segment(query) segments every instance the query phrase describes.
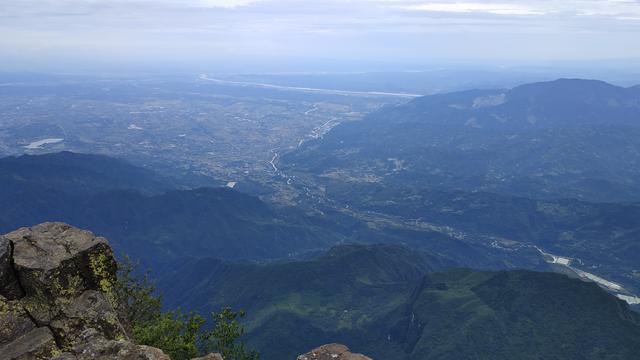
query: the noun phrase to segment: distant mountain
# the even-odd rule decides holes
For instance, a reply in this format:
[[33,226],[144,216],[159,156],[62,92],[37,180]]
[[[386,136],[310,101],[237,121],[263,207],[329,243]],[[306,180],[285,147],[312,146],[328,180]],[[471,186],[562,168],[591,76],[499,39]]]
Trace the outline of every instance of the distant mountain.
[[[118,254],[127,254],[159,272],[177,259],[210,257],[228,260],[264,261],[311,258],[334,245],[344,243],[378,243],[399,244],[432,253],[464,266],[481,269],[499,269],[522,268],[541,270],[550,269],[534,245],[551,253],[575,259],[574,265],[624,285],[631,294],[640,290],[636,265],[639,261],[636,236],[640,230],[637,220],[640,210],[636,204],[596,204],[574,201],[540,201],[481,193],[447,192],[388,187],[376,185],[352,187],[340,182],[329,182],[324,185],[327,197],[339,203],[350,204],[352,212],[321,207],[322,212],[293,207],[273,207],[254,197],[225,188],[204,188],[156,193],[166,185],[154,174],[113,159],[68,153],[0,159],[0,177],[7,184],[15,183],[20,190],[0,192],[0,202],[13,205],[0,208],[0,232],[48,221],[64,221],[93,231],[110,239]],[[37,166],[42,166],[43,172],[36,172]]]
[[299,212],[274,209],[257,198],[224,188],[202,188],[186,191],[173,191],[157,196],[147,196],[127,191],[116,191],[99,194],[89,199],[80,206],[80,212],[76,217],[76,223],[113,239],[113,244],[117,249],[147,260],[156,258],[169,259],[186,256],[213,256],[224,259],[265,260],[290,257],[300,252],[326,248],[344,238],[329,229],[323,229],[319,223]]
[[125,161],[101,155],[80,154],[68,152],[62,152],[34,156],[28,155],[0,158],[0,196],[20,196],[32,191],[45,191],[69,194],[75,196],[90,196],[104,191],[129,189],[148,194],[156,194],[174,188],[170,181],[151,171],[132,165]]
[[304,210],[300,208],[271,206],[254,197],[226,188],[202,188],[190,190],[170,190],[161,177],[118,160],[105,157],[70,153],[0,159],[0,178],[4,185],[0,191],[0,203],[12,205],[0,208],[0,232],[48,221],[61,221],[92,230],[100,235],[108,237],[118,254],[127,254],[158,270],[165,264],[184,257],[256,260],[260,261],[309,257],[340,243],[402,243],[438,253],[466,266],[485,268],[538,267],[542,260],[535,252],[506,254],[501,251],[454,238],[447,234],[429,229],[411,229],[389,225],[376,225],[344,213],[328,209],[324,212]]
[[348,184],[338,181],[324,183],[326,196],[337,203],[349,204],[350,208],[363,213],[383,214],[415,222],[418,226],[422,223],[452,227],[468,236],[480,239],[485,235],[484,241],[512,251],[529,246],[536,246],[554,254],[572,258],[575,266],[624,285],[634,292],[640,292],[640,274],[638,270],[640,259],[640,203],[594,203],[570,199],[558,200],[538,200],[492,193],[406,188],[373,184]]
[[[209,259],[195,260],[177,268],[159,282],[167,306],[195,309],[204,313],[216,310],[227,303],[248,311],[249,340],[261,350],[261,358],[266,360],[292,358],[303,349],[318,341],[322,343],[353,339],[350,331],[363,329],[373,321],[390,312],[409,297],[418,281],[425,273],[454,266],[455,262],[425,253],[416,253],[402,247],[384,245],[372,246],[338,246],[316,260],[265,265],[227,263]],[[337,336],[343,331],[347,336]]]
[[[403,105],[385,108],[357,122],[344,123],[334,128],[323,137],[303,144],[296,150],[282,156],[281,170],[308,189],[316,190],[314,200],[333,208],[347,208],[372,222],[393,220],[418,228],[443,228],[459,238],[492,247],[520,253],[533,247],[568,259],[575,268],[595,274],[625,287],[634,294],[640,291],[639,253],[640,209],[640,87],[624,88],[593,80],[560,79],[556,81],[524,85],[512,89],[476,90],[422,97]],[[421,247],[408,241],[409,246]]]
[[0,232],[48,221],[64,221],[93,230],[112,239],[114,246],[119,252],[128,254],[152,264],[182,256],[213,255],[226,259],[266,259],[287,257],[298,251],[322,249],[340,241],[340,237],[313,224],[301,213],[275,210],[256,198],[223,188],[213,189],[175,190],[161,177],[151,172],[108,157],[65,152],[38,156],[9,157],[0,160],[0,203],[12,205],[0,208]]
[[297,250],[323,248],[340,240],[326,237],[327,232],[316,229],[299,215],[291,215],[298,220],[291,224],[283,213],[278,213],[256,198],[223,188],[216,189],[176,190],[168,181],[156,174],[113,158],[64,152],[37,156],[11,157],[0,159],[0,203],[12,205],[0,208],[0,230],[6,232],[15,228],[54,220],[65,221],[88,228],[110,237],[118,251],[147,259],[192,256],[202,253],[223,258],[242,258],[259,259],[285,257]]
[[[535,270],[550,270],[538,248],[550,253],[574,259],[572,265],[619,283],[627,289],[622,294],[634,294],[640,291],[637,255],[640,207],[634,204],[597,204],[575,201],[540,201],[481,193],[435,191],[376,186],[351,187],[339,182],[329,182],[324,185],[327,197],[338,203],[350,204],[350,210],[333,209],[322,206],[313,212],[295,207],[273,207],[254,197],[226,188],[202,188],[190,190],[175,190],[159,193],[163,182],[153,174],[109,158],[66,153],[39,157],[8,158],[12,166],[0,167],[0,178],[16,182],[22,190],[0,194],[0,201],[11,206],[0,207],[0,232],[48,221],[64,221],[108,237],[119,255],[127,254],[158,272],[168,270],[176,260],[187,258],[215,258],[227,260],[265,261],[312,258],[334,245],[348,243],[373,244],[377,243],[398,244],[434,254],[460,265],[480,269],[502,269],[523,268]],[[46,171],[30,174],[32,167],[41,164]]]
[[301,176],[311,173],[329,178],[353,182],[377,182],[396,185],[493,192],[537,198],[552,199],[571,197],[606,202],[640,200],[640,87],[622,88],[599,81],[562,79],[557,81],[525,85],[509,90],[477,90],[423,97],[400,106],[386,108],[367,117],[362,121],[342,124],[318,140],[306,143],[298,150],[283,156],[282,170]]
[[[431,359],[632,359],[640,350],[640,316],[629,309],[626,304],[603,291],[594,284],[573,280],[558,274],[517,271],[489,273],[462,270],[427,275],[403,308],[389,317],[389,321],[395,321],[392,326],[378,332],[379,345],[384,339],[405,351],[406,359],[416,360]],[[385,355],[378,358],[394,355],[385,351]]]
[[[214,304],[234,303],[249,309],[259,305],[267,305],[270,296],[279,296],[294,288],[301,292],[309,291],[321,296],[332,297],[336,291],[355,291],[354,284],[340,282],[341,276],[356,281],[366,289],[371,285],[381,286],[388,283],[392,289],[394,284],[416,281],[427,272],[453,267],[457,264],[449,259],[423,252],[415,252],[403,247],[392,245],[341,245],[333,248],[318,258],[313,260],[276,263],[268,265],[259,265],[247,263],[230,263],[211,258],[195,259],[179,266],[175,271],[164,278],[161,284],[176,283],[173,287],[164,286],[167,306],[185,305],[194,309],[204,309]],[[392,291],[383,296],[397,296]],[[347,297],[342,297],[341,301],[352,301]]]
[[456,265],[450,261],[428,253],[418,253],[396,246],[344,246],[335,248],[316,260],[268,265],[238,264],[202,259],[183,264],[160,281],[168,305],[213,312],[225,304],[234,304],[247,310],[248,342],[261,350],[262,359],[269,360],[292,358],[312,343],[341,342],[358,352],[366,351],[373,358],[394,360],[443,359],[599,359],[632,358],[640,349],[640,317],[623,302],[608,294],[595,285],[556,274],[521,271],[505,272],[481,272],[469,270],[452,270],[436,273]]

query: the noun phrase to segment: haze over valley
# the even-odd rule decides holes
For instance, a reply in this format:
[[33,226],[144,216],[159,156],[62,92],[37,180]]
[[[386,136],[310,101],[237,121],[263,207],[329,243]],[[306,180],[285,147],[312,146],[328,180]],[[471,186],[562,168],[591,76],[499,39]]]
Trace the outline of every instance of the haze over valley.
[[631,45],[640,33],[640,3],[633,1],[518,1],[511,3],[400,0],[310,1],[303,4],[284,0],[91,2],[30,0],[1,5],[0,46],[8,50],[0,62],[0,329],[0,359],[326,360],[523,359],[634,359],[640,348],[640,51]]

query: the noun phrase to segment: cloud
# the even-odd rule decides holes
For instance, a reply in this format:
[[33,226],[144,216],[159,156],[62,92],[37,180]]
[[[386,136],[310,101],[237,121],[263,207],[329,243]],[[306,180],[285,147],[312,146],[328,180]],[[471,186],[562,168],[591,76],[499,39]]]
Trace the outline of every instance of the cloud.
[[253,3],[259,2],[261,0],[190,0],[179,2],[188,5],[195,7],[216,8],[235,8],[249,5]]
[[628,0],[387,0],[18,0],[0,1],[0,48],[6,53],[46,59],[55,52],[70,56],[77,54],[108,57],[162,59],[176,58],[193,60],[242,56],[257,59],[266,56],[348,59],[376,59],[382,61],[418,61],[437,58],[447,59],[462,58],[531,59],[626,57],[640,57],[640,47],[632,46],[640,36],[640,2]]
[[11,0],[0,2],[0,14],[27,14],[58,13],[62,14],[79,12],[80,10],[85,11],[88,9],[100,10],[109,9],[132,10],[141,9],[154,10],[171,8],[173,9],[180,8],[184,9],[195,8],[209,8],[232,9],[250,5],[265,0]]
[[473,2],[441,1],[426,2],[422,1],[405,3],[402,7],[411,11],[475,14],[488,14],[508,16],[533,15],[542,16],[559,16],[567,18],[576,17],[596,17],[618,19],[626,18],[633,19],[640,16],[640,1],[634,0],[524,0],[507,2],[501,1],[477,1]]
[[12,0],[10,1],[0,1],[0,16],[10,14],[15,15],[51,13],[63,14],[111,9],[137,11],[157,11],[163,9],[214,9],[242,11],[255,8],[262,12],[282,15],[286,14],[316,12],[321,14],[331,12],[338,16],[340,11],[356,16],[369,14],[384,11],[394,12],[399,10],[467,14],[488,14],[508,16],[531,15],[556,15],[561,14],[565,16],[635,17],[640,16],[640,1],[634,0],[519,0],[507,1],[503,0],[471,1],[439,0],[434,1],[416,0]]
[[457,2],[454,3],[429,3],[406,6],[404,8],[408,10],[435,12],[462,13],[486,13],[500,15],[544,15],[546,11],[525,5],[501,3]]

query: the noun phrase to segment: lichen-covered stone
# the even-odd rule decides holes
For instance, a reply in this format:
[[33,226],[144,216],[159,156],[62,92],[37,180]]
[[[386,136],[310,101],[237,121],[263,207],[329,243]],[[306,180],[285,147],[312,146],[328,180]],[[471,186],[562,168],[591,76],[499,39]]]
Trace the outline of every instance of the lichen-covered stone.
[[32,321],[19,303],[15,301],[10,301],[0,295],[0,347],[14,341],[25,334],[36,328],[36,324]]
[[49,329],[45,327],[40,327],[32,330],[24,334],[10,343],[0,346],[0,355],[3,359],[14,360],[48,360],[53,356],[60,352],[57,346],[53,335]]
[[[115,310],[117,300],[113,293],[117,267],[111,248],[105,239],[62,223],[44,223],[30,228],[22,228],[0,237],[0,287],[2,295],[0,302],[0,345],[11,350],[9,359],[42,357],[48,359],[78,345],[82,333],[88,329],[96,331],[106,340],[126,339],[126,335]],[[24,337],[35,334],[40,336]]]
[[211,353],[204,356],[192,359],[193,360],[223,360],[223,358],[220,354],[216,353]]
[[22,228],[6,235],[6,239],[13,243],[13,263],[27,297],[46,296],[48,300],[74,297],[86,289],[109,288],[115,279],[117,265],[107,241],[103,238],[95,236],[90,232],[74,228],[62,223],[45,223],[29,228]]
[[[114,290],[117,266],[111,249],[106,240],[90,233],[61,223],[45,223],[29,228],[23,228],[0,237],[0,360],[49,360],[171,360],[159,349],[142,345],[137,345],[128,340],[115,310],[118,305]],[[200,360],[223,360],[219,355],[210,354]]]
[[118,321],[114,307],[116,300],[113,294],[113,285],[116,280],[117,265],[110,247],[104,238],[94,236],[91,232],[77,229],[63,223],[45,223],[29,228],[22,228],[4,236],[13,244],[13,266],[19,282],[25,293],[21,301],[25,309],[39,326],[49,326],[63,348],[70,347],[82,331],[88,327],[92,327],[104,332],[108,338],[125,337],[124,330]]
[[68,352],[59,355],[52,360],[111,360],[115,359],[120,360],[170,360],[170,358],[159,349],[147,346],[134,344],[126,340],[114,340],[105,338],[100,332],[94,329],[86,329],[80,336],[78,343]]
[[119,321],[116,314],[103,293],[96,290],[87,290],[79,296],[75,298],[61,309],[61,315],[51,321],[49,326],[52,330],[63,342],[62,346],[69,346],[77,341],[76,339],[85,329],[90,328],[96,329],[108,339],[124,338],[124,330]]
[[297,360],[372,360],[372,359],[361,354],[357,354],[351,353],[347,347],[343,345],[337,344],[327,344],[315,349],[308,353],[298,356]]

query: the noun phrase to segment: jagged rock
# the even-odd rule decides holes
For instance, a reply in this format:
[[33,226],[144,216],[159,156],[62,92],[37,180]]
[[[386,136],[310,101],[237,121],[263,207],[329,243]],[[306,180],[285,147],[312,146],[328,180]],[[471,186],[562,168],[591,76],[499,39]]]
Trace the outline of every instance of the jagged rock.
[[116,276],[117,266],[110,247],[104,238],[96,237],[90,232],[77,229],[63,223],[45,223],[29,228],[23,228],[3,236],[13,245],[12,266],[24,295],[19,301],[38,327],[48,326],[61,347],[70,347],[83,330],[89,327],[98,329],[108,338],[124,338],[125,334],[114,310],[115,298],[112,291]]
[[357,354],[351,353],[347,347],[343,345],[339,344],[328,344],[317,348],[308,353],[298,356],[297,360],[372,360],[372,359],[361,354]]
[[223,360],[223,357],[219,354],[216,353],[206,354],[205,356],[192,359],[193,360]]
[[31,320],[26,312],[17,301],[10,301],[0,295],[0,347],[15,340],[19,337],[27,333],[36,328],[36,324]]
[[13,341],[0,347],[0,354],[3,359],[18,360],[48,360],[53,355],[60,352],[52,333],[47,327],[40,327],[23,334]]
[[61,307],[59,315],[49,323],[49,326],[58,337],[63,340],[63,346],[67,346],[76,342],[75,338],[86,328],[96,329],[109,338],[125,338],[125,333],[111,305],[105,297],[103,293],[95,290],[88,290]]
[[110,360],[114,359],[123,360],[170,360],[170,358],[159,349],[147,346],[134,344],[126,340],[114,340],[106,339],[101,333],[94,329],[85,329],[80,337],[80,341],[73,347],[72,351],[61,354],[51,360]]
[[110,247],[105,239],[62,223],[45,223],[29,228],[22,228],[0,237],[0,357],[4,359],[48,359],[52,358],[81,360],[90,359],[155,360],[170,360],[161,350],[150,347],[136,345],[129,341],[116,313],[117,300],[113,292],[116,275],[117,265]]
[[[114,293],[117,265],[110,247],[105,239],[62,223],[45,223],[29,228],[22,228],[0,237],[0,358],[10,360],[43,360],[47,359],[64,360],[171,360],[159,349],[142,345],[137,345],[129,341],[117,315],[117,299]],[[223,360],[219,354],[210,354],[198,360]]]

